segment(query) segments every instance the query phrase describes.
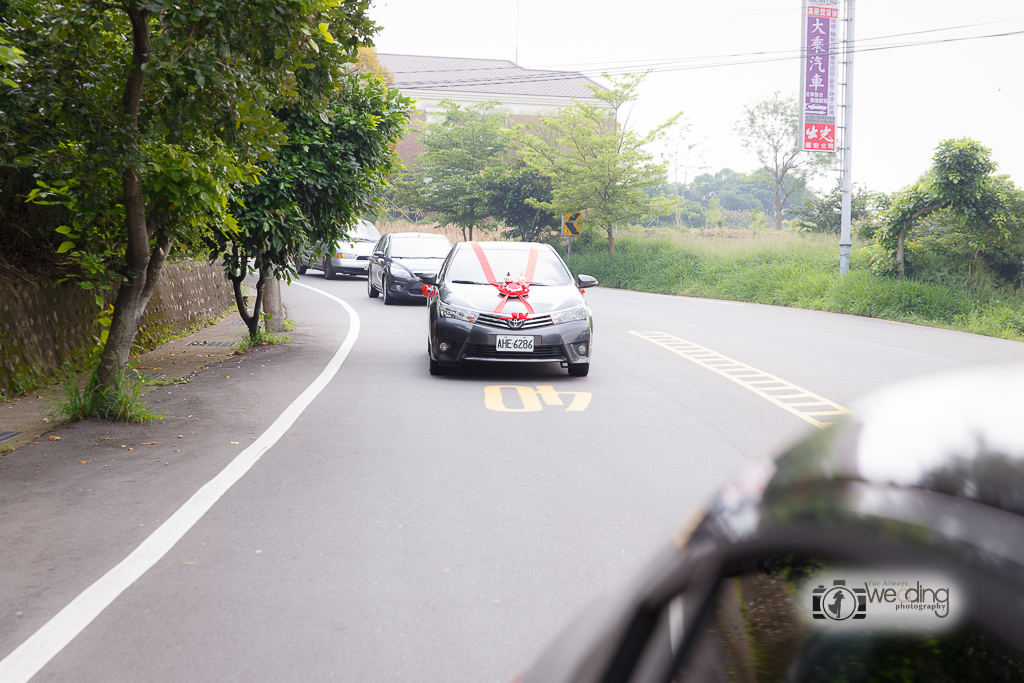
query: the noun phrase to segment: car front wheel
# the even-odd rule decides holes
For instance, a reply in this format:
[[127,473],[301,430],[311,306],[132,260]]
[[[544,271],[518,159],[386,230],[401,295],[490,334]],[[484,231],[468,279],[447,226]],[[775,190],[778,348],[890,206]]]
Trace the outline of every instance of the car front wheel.
[[367,277],[367,292],[369,298],[376,298],[379,296],[379,292],[376,288],[372,283],[372,279],[368,270]]
[[331,262],[330,259],[325,259],[323,264],[323,268],[324,278],[330,280],[335,279],[336,275]]
[[383,299],[384,305],[394,305],[397,301],[395,297],[389,293],[390,286],[390,282],[387,278],[382,276]]
[[447,374],[447,368],[442,366],[441,366],[439,362],[431,359],[429,361],[429,371],[430,375],[434,376],[443,375]]

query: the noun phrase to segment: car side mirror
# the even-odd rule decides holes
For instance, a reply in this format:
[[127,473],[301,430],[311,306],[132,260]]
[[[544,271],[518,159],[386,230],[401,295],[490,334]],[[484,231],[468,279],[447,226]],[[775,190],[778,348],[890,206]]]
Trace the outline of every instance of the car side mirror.
[[436,286],[437,282],[437,275],[432,273],[427,273],[419,276],[419,280],[427,285]]
[[383,251],[378,250],[373,252],[373,256],[377,258],[384,258],[385,255]]
[[577,287],[580,289],[584,289],[590,287],[596,286],[599,284],[597,279],[587,275],[579,274],[576,278]]

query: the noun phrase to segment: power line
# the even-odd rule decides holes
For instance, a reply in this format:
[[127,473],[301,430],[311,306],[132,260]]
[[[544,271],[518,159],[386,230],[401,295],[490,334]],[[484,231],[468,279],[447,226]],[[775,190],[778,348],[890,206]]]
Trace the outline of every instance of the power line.
[[[854,54],[906,48],[982,39],[1006,37],[1024,35],[1024,30],[1010,32],[926,41],[910,42],[899,44],[863,47],[855,46],[853,50]],[[802,58],[804,54],[800,53],[795,55],[777,57],[766,59],[753,59],[742,61],[732,61],[716,63],[681,66],[670,68],[651,68],[652,73],[666,72],[745,65],[789,60]],[[629,70],[622,70],[617,72],[619,76],[636,72]]]
[[[466,79],[447,81],[430,80],[404,82],[399,85],[406,88],[425,87],[465,87],[485,85],[511,85],[558,81],[579,80],[587,78],[586,74],[599,75],[605,73],[612,75],[625,75],[645,71],[658,73],[759,64],[800,59],[803,55],[799,49],[773,52],[743,53],[705,57],[694,57],[621,67],[617,69],[588,69],[575,72],[563,72],[538,70],[511,77],[488,79]],[[1024,35],[1024,30],[998,33],[873,46],[855,46],[854,53],[863,53],[966,41]],[[933,29],[935,30],[868,39],[864,40],[879,40],[902,35],[911,35],[950,29]],[[720,59],[725,61],[690,64],[705,59]],[[429,73],[440,73],[448,70],[439,70]],[[732,58],[750,58],[736,60]],[[391,72],[397,74],[406,72]]]
[[[793,50],[782,50],[778,51],[767,51],[726,55],[699,56],[684,58],[669,58],[653,60],[627,60],[620,62],[604,63],[601,69],[606,70],[609,65],[630,65],[636,67],[641,67],[647,65],[657,65],[687,60],[694,60],[729,57],[780,54],[791,52]],[[932,33],[965,29],[998,24],[1011,23],[1017,21],[1024,21],[1024,18],[1017,18],[996,21],[946,27],[866,38],[859,38],[857,42],[862,43],[880,40]],[[578,67],[601,63],[589,62],[587,63],[577,63],[542,65],[533,68],[540,69],[554,69],[558,67]],[[592,71],[596,69],[585,69],[585,71]]]

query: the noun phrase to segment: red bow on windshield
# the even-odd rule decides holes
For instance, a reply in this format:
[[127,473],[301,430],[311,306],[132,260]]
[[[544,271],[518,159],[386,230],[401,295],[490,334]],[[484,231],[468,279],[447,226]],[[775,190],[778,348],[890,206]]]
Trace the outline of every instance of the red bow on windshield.
[[[504,297],[493,312],[500,313],[510,298],[518,298],[530,314],[534,314],[534,310],[525,297],[529,295],[529,285],[532,281],[536,267],[538,252],[537,247],[531,247],[528,258],[526,270],[522,282],[511,281],[507,282],[498,282],[495,277],[484,252],[478,243],[470,242],[477,257],[488,283],[497,288],[500,294]],[[526,314],[513,314],[513,319],[517,319],[515,315],[520,315],[527,320]]]

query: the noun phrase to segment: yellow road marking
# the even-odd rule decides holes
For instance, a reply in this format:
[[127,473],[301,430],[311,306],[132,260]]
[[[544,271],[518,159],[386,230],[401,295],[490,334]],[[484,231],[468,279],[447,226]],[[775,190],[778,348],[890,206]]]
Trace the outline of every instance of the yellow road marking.
[[632,334],[662,347],[699,365],[719,374],[802,419],[821,429],[833,422],[816,418],[833,418],[852,413],[849,409],[794,384],[696,344],[668,334],[655,331],[631,331]]
[[[536,412],[544,409],[541,400],[548,406],[565,406],[562,396],[573,396],[569,406],[565,408],[565,412],[579,412],[584,410],[589,406],[592,396],[591,392],[560,392],[550,385],[539,385],[535,388],[530,386],[514,385],[491,385],[484,387],[485,407],[489,410],[500,412]],[[508,408],[503,401],[502,389],[514,389],[523,405],[523,408]]]
[[[489,410],[501,412],[535,412],[543,409],[536,392],[531,387],[514,385],[492,385],[484,387],[485,407]],[[502,394],[503,387],[516,390],[523,404],[523,408],[509,408],[504,405]]]

